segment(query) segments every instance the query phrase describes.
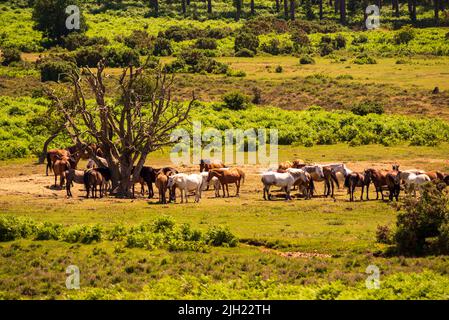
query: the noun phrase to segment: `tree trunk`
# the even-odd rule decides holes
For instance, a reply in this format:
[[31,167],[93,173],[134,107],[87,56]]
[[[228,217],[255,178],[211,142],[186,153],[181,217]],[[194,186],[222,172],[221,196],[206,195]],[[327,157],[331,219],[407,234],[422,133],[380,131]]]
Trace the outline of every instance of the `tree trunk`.
[[288,0],[283,0],[284,12],[284,17],[287,21],[288,17]]
[[412,22],[416,22],[416,0],[408,0],[408,9],[409,11],[410,19]]
[[279,13],[280,11],[280,0],[276,0],[276,12]]
[[207,10],[208,14],[211,14],[212,12],[212,0],[207,0]]
[[242,0],[233,0],[235,1],[236,9],[236,13],[235,20],[238,21],[240,20],[241,14],[242,4]]
[[44,143],[43,149],[41,153],[38,158],[38,162],[39,164],[43,164],[45,161],[47,154],[49,144],[57,137],[62,130],[62,126],[61,128],[56,131],[58,132],[53,133]]
[[339,12],[340,2],[342,0],[334,0],[334,12],[337,13]]
[[293,22],[295,19],[295,0],[290,0],[290,18]]
[[392,2],[393,8],[392,8],[394,11],[394,15],[397,17],[399,17],[400,13],[399,12],[399,0],[392,0]]
[[190,0],[186,0],[186,5],[189,6],[190,6]]
[[434,0],[434,10],[435,22],[438,23],[439,21],[439,14],[440,0]]
[[382,7],[382,0],[377,0],[377,5],[380,10]]
[[182,8],[182,13],[185,14],[186,14],[186,0],[181,0]]
[[340,4],[340,20],[342,24],[345,24],[346,22],[346,0],[339,0]]
[[319,19],[322,20],[323,18],[323,0],[319,0]]
[[255,5],[254,0],[250,0],[250,13],[251,15],[255,15]]

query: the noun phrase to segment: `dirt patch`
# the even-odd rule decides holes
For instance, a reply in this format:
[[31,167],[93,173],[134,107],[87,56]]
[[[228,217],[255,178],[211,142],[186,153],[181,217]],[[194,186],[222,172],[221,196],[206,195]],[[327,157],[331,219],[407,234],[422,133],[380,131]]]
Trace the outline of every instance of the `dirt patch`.
[[265,253],[273,253],[285,258],[310,258],[314,257],[323,258],[331,258],[332,256],[328,254],[326,254],[315,252],[298,252],[300,251],[292,252],[284,252],[272,249],[266,248],[261,248],[261,251]]

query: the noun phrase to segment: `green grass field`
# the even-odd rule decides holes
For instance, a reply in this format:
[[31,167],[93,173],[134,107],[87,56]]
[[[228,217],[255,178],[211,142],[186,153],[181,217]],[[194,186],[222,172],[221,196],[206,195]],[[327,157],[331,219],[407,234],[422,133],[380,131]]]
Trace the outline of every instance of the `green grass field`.
[[[43,175],[44,167],[33,164],[29,158],[1,163],[1,183],[0,206],[2,215],[28,217],[37,222],[61,223],[65,228],[77,225],[100,225],[107,231],[120,224],[127,227],[153,221],[159,217],[170,216],[178,223],[188,223],[194,228],[204,232],[212,226],[227,226],[241,241],[235,248],[212,247],[205,253],[189,251],[146,250],[137,248],[126,248],[124,242],[104,240],[90,244],[72,244],[59,240],[38,241],[31,238],[1,243],[0,290],[2,298],[88,298],[92,299],[113,298],[272,298],[276,299],[365,298],[376,299],[433,298],[446,299],[449,295],[446,283],[449,270],[446,256],[406,257],[384,255],[385,245],[375,243],[375,234],[377,225],[394,225],[397,211],[397,205],[375,200],[349,203],[344,190],[338,190],[336,200],[319,197],[308,201],[301,199],[285,202],[281,197],[275,201],[263,201],[260,182],[254,167],[245,167],[248,175],[240,197],[214,199],[212,191],[206,192],[200,203],[158,205],[155,199],[148,201],[144,199],[124,200],[111,199],[83,200],[81,193],[69,200],[64,197],[65,191],[53,190],[42,191],[54,180]],[[351,168],[387,167],[395,161],[405,168],[414,167],[447,170],[447,143],[437,147],[387,147],[375,146],[349,147],[345,145],[305,147],[281,147],[280,158],[302,157],[307,160],[323,162],[346,161]],[[65,268],[72,263],[80,268],[81,279],[80,290],[75,292],[65,289]],[[381,290],[365,289],[365,269],[372,263],[381,270]],[[168,160],[166,153],[152,156],[149,164],[160,165]],[[188,167],[181,170],[189,171],[197,169]]]

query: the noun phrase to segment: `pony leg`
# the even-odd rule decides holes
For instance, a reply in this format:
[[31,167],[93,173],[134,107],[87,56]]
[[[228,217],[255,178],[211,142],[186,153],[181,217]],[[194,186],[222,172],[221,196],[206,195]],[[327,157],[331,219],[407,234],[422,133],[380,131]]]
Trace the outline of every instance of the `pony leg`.
[[364,188],[366,187],[362,186],[362,188],[360,200],[363,201]]

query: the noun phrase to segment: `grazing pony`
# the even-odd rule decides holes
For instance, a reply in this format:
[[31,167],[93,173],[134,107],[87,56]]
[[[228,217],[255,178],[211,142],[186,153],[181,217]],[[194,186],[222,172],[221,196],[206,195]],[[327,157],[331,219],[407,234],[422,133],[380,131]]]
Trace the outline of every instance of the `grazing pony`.
[[[207,179],[209,174],[208,172],[201,172],[201,174],[203,178],[203,184],[202,191],[204,191],[208,189],[211,184],[214,188],[215,193],[215,197],[220,197],[220,189],[221,185],[219,180],[217,177],[213,177],[208,183]],[[227,168],[222,168],[222,170],[225,169]]]
[[[293,173],[299,173],[300,177],[296,180],[293,186],[293,187],[298,186],[298,190],[301,190],[306,200],[311,199],[313,195],[314,187],[314,181],[309,173],[301,169],[293,168],[289,168],[286,172]],[[304,171],[304,176],[300,173]]]
[[360,187],[363,189],[362,190],[360,198],[361,202],[363,199],[363,195],[366,184],[365,176],[363,174],[355,172],[351,172],[353,173],[348,174],[345,179],[345,185],[348,189],[350,197],[350,202],[354,202],[354,192],[356,187]]
[[407,192],[409,192],[413,191],[414,196],[416,199],[416,190],[417,188],[421,190],[422,185],[426,183],[431,181],[430,177],[428,175],[424,174],[416,174],[412,172],[406,172],[404,171],[399,173],[400,178],[403,183],[405,183],[405,188],[403,189]]
[[299,159],[294,159],[296,160],[293,160],[292,164],[292,168],[301,168],[305,166],[306,166],[306,164],[303,160]]
[[200,162],[200,172],[206,171],[207,172],[212,169],[224,168],[225,167],[224,163],[220,160],[210,159],[201,159]]
[[66,183],[66,189],[67,197],[72,197],[71,188],[72,184],[75,183],[80,184],[84,184],[84,174],[85,172],[81,170],[70,169],[65,171]]
[[301,168],[310,174],[314,182],[324,182],[324,196],[326,197],[330,195],[334,198],[334,181],[339,189],[339,183],[335,171],[329,166],[314,165],[312,166],[305,166]]
[[209,171],[209,174],[207,179],[207,183],[209,183],[213,177],[217,177],[222,187],[223,197],[225,197],[225,186],[226,188],[228,198],[229,196],[229,184],[235,183],[236,187],[236,196],[240,195],[239,194],[240,188],[241,183],[244,183],[245,177],[245,173],[239,168],[232,168],[228,170],[213,169]]
[[104,178],[101,173],[97,170],[92,169],[90,170],[86,170],[83,178],[86,191],[86,198],[89,198],[89,194],[90,190],[93,198],[97,198],[97,187],[99,187],[99,195],[101,199],[103,195],[103,186],[105,181]]
[[443,181],[445,176],[444,173],[443,173],[439,171],[429,171],[424,173],[433,181],[435,180],[439,180]]
[[264,200],[271,200],[271,196],[270,189],[271,186],[275,186],[280,187],[285,190],[286,194],[285,199],[287,200],[291,200],[290,190],[296,182],[300,177],[304,182],[308,179],[304,170],[300,169],[296,169],[294,170],[290,169],[289,172],[280,173],[271,171],[263,172],[261,175],[261,180],[264,186],[263,192],[263,196]]
[[174,195],[176,188],[180,189],[181,197],[181,203],[185,202],[184,201],[184,195],[187,204],[188,201],[188,195],[189,191],[195,191],[195,202],[199,202],[201,197],[201,193],[203,186],[203,178],[201,174],[192,174],[188,175],[183,173],[178,173],[168,177],[167,187],[172,190]]

